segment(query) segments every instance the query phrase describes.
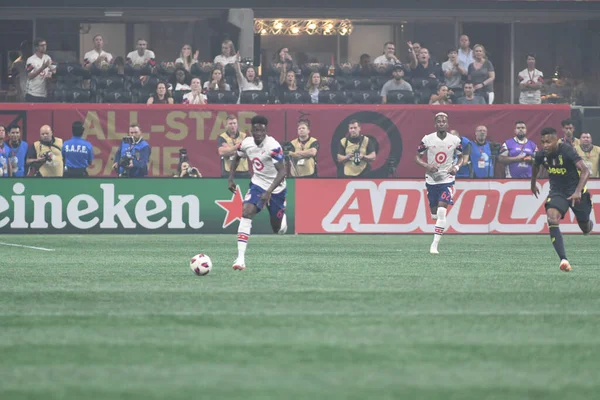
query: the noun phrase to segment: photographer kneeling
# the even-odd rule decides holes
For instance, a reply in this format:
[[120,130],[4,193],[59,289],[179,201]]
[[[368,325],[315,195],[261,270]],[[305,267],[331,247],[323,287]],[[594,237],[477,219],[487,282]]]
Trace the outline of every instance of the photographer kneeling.
[[198,169],[196,167],[192,167],[189,163],[187,156],[187,149],[179,149],[180,157],[179,165],[177,173],[173,176],[176,178],[201,178],[202,176]]
[[119,177],[145,177],[148,173],[148,164],[151,152],[150,145],[143,139],[141,130],[138,124],[133,123],[129,129],[129,136],[123,138],[123,140],[114,160],[113,169],[117,170]]

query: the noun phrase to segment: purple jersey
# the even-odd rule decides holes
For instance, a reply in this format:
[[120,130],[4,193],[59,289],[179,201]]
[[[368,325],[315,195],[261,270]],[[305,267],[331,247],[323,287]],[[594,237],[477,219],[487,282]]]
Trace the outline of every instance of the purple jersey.
[[[533,158],[536,151],[537,151],[537,147],[535,143],[529,140],[525,139],[525,142],[519,143],[516,138],[512,138],[503,143],[500,153],[502,156],[515,157],[523,153],[527,156]],[[506,178],[531,178],[532,170],[532,164],[528,162],[514,162],[509,164],[505,168]]]

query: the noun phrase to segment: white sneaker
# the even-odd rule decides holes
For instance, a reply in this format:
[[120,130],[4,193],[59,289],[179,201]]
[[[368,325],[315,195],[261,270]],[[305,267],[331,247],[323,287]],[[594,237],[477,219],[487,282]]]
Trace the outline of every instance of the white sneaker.
[[437,246],[437,245],[432,244],[430,248],[430,254],[439,254],[439,252]]
[[278,232],[278,234],[285,234],[287,231],[287,219],[286,214],[283,214],[283,218],[282,219],[280,228]]
[[239,270],[241,271],[246,269],[245,263],[243,259],[238,258],[234,263],[232,268],[234,269],[232,270]]
[[569,272],[573,269],[572,268],[568,260],[562,259],[559,267],[560,269],[561,270],[565,272]]

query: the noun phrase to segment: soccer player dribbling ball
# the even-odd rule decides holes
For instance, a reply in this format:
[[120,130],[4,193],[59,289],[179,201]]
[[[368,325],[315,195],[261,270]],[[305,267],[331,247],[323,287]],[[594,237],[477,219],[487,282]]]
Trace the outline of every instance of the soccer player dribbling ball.
[[550,191],[545,204],[548,224],[552,243],[560,259],[560,269],[568,273],[572,268],[566,256],[562,234],[559,227],[560,220],[564,217],[569,208],[573,210],[579,226],[584,234],[589,234],[593,227],[593,222],[589,219],[592,208],[591,197],[585,186],[589,176],[589,171],[581,158],[569,144],[560,143],[555,129],[550,127],[544,127],[541,133],[541,145],[542,151],[536,152],[531,181],[531,190],[537,199],[540,192],[535,180],[542,164],[548,170],[550,185]]
[[[434,239],[430,247],[430,254],[439,254],[438,245],[446,226],[447,207],[453,203],[455,176],[463,163],[461,139],[454,135],[448,133],[448,117],[446,113],[440,112],[435,115],[434,119],[436,132],[424,136],[418,148],[415,158],[416,163],[426,169],[426,186],[431,215],[435,223]],[[422,155],[427,151],[427,162],[423,162]],[[454,164],[455,158],[457,162]]]
[[229,178],[229,190],[235,193],[237,189],[234,179],[236,169],[242,157],[247,157],[253,168],[253,175],[251,179],[250,187],[244,198],[242,216],[238,229],[238,256],[233,265],[233,270],[245,270],[245,253],[250,235],[253,217],[266,206],[269,211],[271,225],[273,232],[283,234],[287,229],[287,221],[285,213],[286,199],[286,185],[285,178],[286,172],[284,156],[281,146],[275,139],[267,134],[268,120],[265,116],[257,115],[251,119],[251,137],[246,137],[239,145],[231,167]]

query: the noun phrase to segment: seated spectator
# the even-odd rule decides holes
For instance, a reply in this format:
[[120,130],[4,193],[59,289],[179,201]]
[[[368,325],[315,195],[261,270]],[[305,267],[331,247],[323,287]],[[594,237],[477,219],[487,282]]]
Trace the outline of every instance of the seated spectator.
[[189,77],[186,70],[182,68],[178,68],[175,72],[174,77],[175,75],[175,82],[174,89],[175,91],[186,90],[191,90],[191,88],[189,84],[188,86]]
[[394,55],[396,50],[394,42],[385,42],[383,49],[383,55],[379,56],[374,60],[373,64],[390,64],[394,65],[397,64],[401,64],[400,60]]
[[223,78],[223,73],[220,68],[213,68],[210,81],[205,81],[203,88],[206,90],[225,90],[230,91],[231,89],[229,84],[227,84]]
[[202,92],[202,87],[200,78],[194,77],[191,82],[191,92],[187,93],[183,96],[183,104],[207,104],[207,100],[206,96]]
[[192,47],[186,43],[181,50],[180,57],[176,59],[175,64],[179,67],[183,67],[187,72],[191,72],[191,67],[193,64],[198,62],[199,53],[198,49],[192,57]]
[[452,104],[452,102],[450,98],[451,93],[447,85],[443,84],[439,88],[436,94],[431,95],[429,104],[432,105],[441,105]]
[[448,52],[448,60],[442,64],[442,69],[444,73],[444,77],[445,85],[451,90],[456,90],[461,89],[462,85],[462,78],[468,75],[468,71],[460,66],[460,64],[458,61],[458,53],[456,49],[450,49]]
[[125,60],[122,56],[118,56],[113,60],[113,65],[115,69],[116,74],[119,75],[123,76],[125,73]]
[[527,68],[521,71],[518,75],[520,92],[519,103],[522,104],[541,104],[541,90],[543,83],[543,73],[535,68],[536,58],[534,54],[527,54]]
[[155,66],[155,55],[153,51],[147,49],[148,45],[146,40],[139,38],[137,42],[136,50],[130,52],[127,56],[127,63],[138,66],[142,66],[148,64],[153,67]]
[[412,91],[412,87],[408,82],[404,81],[404,68],[400,65],[396,65],[393,70],[393,78],[385,83],[382,88],[380,93],[382,100],[381,99],[382,104],[387,104],[387,95],[389,91],[398,90]]
[[[236,72],[237,80],[240,92],[240,99],[243,91],[256,90],[263,91],[263,83],[259,78],[253,65],[247,67],[244,75],[241,70],[239,53],[237,53],[236,60],[234,64],[234,68]],[[240,102],[239,98],[238,100],[238,105]]]
[[230,40],[224,40],[222,43],[222,50],[221,54],[216,56],[214,60],[214,64],[219,65],[223,68],[227,65],[235,63],[236,59],[237,59],[236,52],[233,42]]
[[95,63],[99,67],[104,63],[109,64],[113,61],[113,57],[110,53],[103,51],[103,38],[100,34],[93,37],[94,49],[86,53],[85,52],[83,63],[84,68],[89,69]]
[[473,47],[473,52],[475,60],[468,68],[468,79],[473,83],[476,94],[483,96],[487,93],[488,99],[488,104],[493,104],[494,98],[493,83],[495,79],[495,73],[493,65],[486,57],[485,49],[483,45],[478,44]]
[[358,67],[358,71],[357,71],[359,75],[370,76],[373,74],[373,67],[371,63],[371,59],[370,55],[366,54],[361,54]]
[[278,88],[278,97],[280,102],[283,103],[284,101],[284,96],[286,92],[293,91],[297,91],[298,89],[296,75],[293,71],[289,71],[284,75],[280,76],[280,84]]
[[147,101],[147,105],[154,104],[174,104],[173,98],[167,88],[166,84],[163,82],[159,82],[156,88],[156,92],[149,97]]
[[309,77],[308,81],[306,85],[306,89],[309,94],[311,98],[311,103],[316,104],[318,103],[319,96],[319,92],[329,90],[329,88],[322,83],[321,77],[319,72],[312,72]]
[[457,104],[486,104],[485,100],[483,97],[475,95],[473,82],[466,81],[463,85],[464,96],[461,97],[457,100]]

